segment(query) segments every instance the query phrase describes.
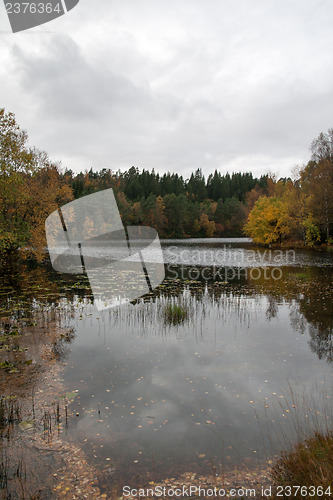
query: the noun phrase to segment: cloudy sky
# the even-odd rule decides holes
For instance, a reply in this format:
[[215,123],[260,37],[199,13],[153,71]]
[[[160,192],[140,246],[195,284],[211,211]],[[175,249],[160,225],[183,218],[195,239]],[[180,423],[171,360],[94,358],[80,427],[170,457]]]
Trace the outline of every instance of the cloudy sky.
[[186,177],[199,166],[206,175],[218,168],[222,172],[251,171],[258,176],[269,171],[281,175],[289,175],[294,167],[309,161],[309,144],[321,132],[333,126],[333,0],[169,0],[81,0],[77,6],[67,14],[45,25],[12,35],[3,2],[0,6],[0,106],[15,113],[19,124],[28,131],[31,144],[47,151],[51,158],[76,171],[88,168],[126,169],[133,165],[143,168],[182,173]]

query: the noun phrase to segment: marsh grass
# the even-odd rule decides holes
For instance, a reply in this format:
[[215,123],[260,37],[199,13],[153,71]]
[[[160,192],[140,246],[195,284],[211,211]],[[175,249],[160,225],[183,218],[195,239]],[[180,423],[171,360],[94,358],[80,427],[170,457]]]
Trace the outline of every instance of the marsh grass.
[[124,307],[113,308],[99,315],[101,319],[100,326],[110,329],[117,327],[125,328],[137,335],[138,333],[143,336],[172,335],[179,337],[198,338],[203,335],[203,326],[206,319],[216,322],[230,323],[236,314],[240,329],[247,329],[255,313],[254,303],[249,301],[245,295],[241,294],[237,295],[229,291],[216,295],[215,291],[204,286],[194,288],[190,285],[184,285],[182,289],[158,290],[155,295],[139,299]]
[[7,397],[8,398],[0,397],[0,435],[2,438],[3,434],[6,429],[13,424],[21,422],[21,409],[19,404],[15,398]]
[[[272,443],[275,439],[274,449],[278,441],[282,450],[274,459],[271,469],[272,483],[276,486],[292,486],[297,485],[307,487],[313,486],[316,490],[319,486],[323,488],[323,493],[333,482],[333,433],[332,429],[333,409],[333,403],[331,397],[316,383],[312,388],[298,393],[290,385],[286,394],[275,397],[271,404],[270,419],[273,415],[274,425],[267,425],[265,431]],[[305,498],[303,490],[293,491],[292,498]],[[316,496],[316,492],[311,498],[330,498],[322,494]],[[282,414],[282,422],[277,417]],[[273,498],[279,498],[273,494]]]
[[[36,476],[31,461],[35,453],[31,445],[30,438],[41,439],[47,444],[52,442],[54,437],[58,437],[63,426],[63,422],[67,425],[68,414],[66,397],[63,402],[55,401],[48,405],[44,405],[35,410],[35,403],[33,398],[31,411],[27,408],[23,411],[19,401],[14,397],[0,397],[0,498],[7,499],[19,498],[32,499],[41,498],[39,493],[31,493],[30,488],[36,489]],[[40,447],[39,463],[42,463],[43,447]]]
[[189,308],[184,306],[185,305],[179,305],[174,303],[170,303],[166,305],[165,306],[163,310],[163,316],[166,323],[176,325],[184,323],[188,318],[189,316]]
[[309,274],[305,272],[296,272],[298,273],[294,273],[294,277],[301,281],[305,281],[305,280],[309,279]]
[[[321,433],[316,431],[311,437],[307,438],[302,441],[295,444],[290,451],[283,451],[280,457],[273,466],[271,474],[274,483],[279,486],[296,485],[304,486],[308,488],[313,487],[315,492],[319,492],[323,490],[324,494],[318,494],[310,495],[314,498],[329,498],[333,492],[332,490],[327,497],[324,492],[333,485],[333,432]],[[293,498],[304,498],[304,494],[300,490]]]

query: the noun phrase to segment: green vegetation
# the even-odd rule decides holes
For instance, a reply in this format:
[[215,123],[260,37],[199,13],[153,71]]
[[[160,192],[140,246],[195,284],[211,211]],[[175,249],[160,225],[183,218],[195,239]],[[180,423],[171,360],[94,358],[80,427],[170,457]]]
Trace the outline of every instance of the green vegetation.
[[179,237],[234,237],[246,234],[259,244],[294,243],[310,246],[327,242],[329,248],[332,241],[333,199],[333,129],[319,136],[311,145],[312,156],[307,165],[301,169],[295,179],[275,179],[267,175],[255,179],[251,173],[222,173],[217,170],[206,179],[199,167],[187,180],[175,173],[158,174],[154,171],[140,170],[134,166],[123,172],[103,168],[98,173],[92,170],[76,174],[70,170],[60,171],[59,167],[48,159],[47,154],[27,145],[28,137],[16,122],[14,115],[0,108],[0,260],[8,262],[13,261],[13,256],[22,248],[21,255],[43,258],[46,245],[44,223],[49,214],[69,201],[108,188],[113,188],[124,225],[148,225],[154,227],[162,238]]
[[241,236],[247,213],[247,195],[254,189],[258,195],[264,193],[267,182],[267,175],[257,179],[250,173],[221,174],[217,171],[206,179],[199,168],[185,181],[181,175],[169,173],[162,175],[133,167],[124,172],[115,172],[104,168],[98,172],[91,171],[75,174],[70,170],[60,171],[59,167],[48,159],[47,154],[34,148],[28,147],[28,135],[17,123],[14,115],[0,108],[0,260],[11,261],[20,248],[25,248],[24,256],[33,255],[41,259],[46,245],[44,225],[47,216],[59,207],[71,200],[111,187],[114,191],[124,224],[129,225],[145,224],[156,228],[161,237],[184,237]]
[[253,238],[254,242],[263,244],[287,241],[300,242],[304,245],[312,247],[319,243],[331,244],[333,216],[333,129],[329,129],[327,134],[322,133],[311,144],[311,158],[307,165],[300,169],[295,179],[281,179],[277,181],[273,179],[268,179],[268,197],[261,197],[256,201],[245,226],[246,233]]
[[[293,498],[328,498],[332,495],[333,473],[333,432],[328,432],[324,434],[317,432],[312,436],[296,444],[291,451],[284,451],[272,469],[272,477],[275,484],[283,487],[288,486],[299,485],[303,486],[303,490],[300,488],[297,494],[292,494]],[[325,495],[325,491],[331,486],[330,494]],[[304,495],[307,487],[308,494]],[[313,492],[309,487],[313,487]]]
[[15,365],[11,362],[7,360],[3,360],[5,361],[0,362],[0,368],[10,372],[10,373],[15,372],[19,371],[18,370]]
[[242,236],[244,224],[247,216],[249,203],[252,204],[249,194],[253,189],[257,194],[254,199],[265,192],[265,188],[267,184],[267,176],[263,176],[259,179],[253,178],[252,173],[237,173],[221,175],[217,170],[206,179],[199,168],[186,180],[177,174],[166,173],[162,177],[157,173],[131,167],[128,171],[115,173],[110,170],[103,169],[99,172],[92,171],[76,174],[69,170],[62,174],[73,191],[74,198],[78,198],[106,188],[113,188],[124,224],[129,225],[145,224],[155,228],[161,237],[197,237]]
[[217,170],[206,179],[199,168],[185,181],[181,175],[168,173],[161,176],[153,170],[151,172],[133,167],[122,173],[104,169],[99,172],[92,171],[76,174],[68,169],[63,175],[67,183],[71,186],[75,199],[111,186],[114,190],[123,221],[126,225],[139,224],[149,225],[155,228],[161,237],[234,237],[247,235],[253,238],[254,242],[265,245],[286,243],[311,247],[326,242],[329,248],[332,244],[333,202],[333,128],[326,134],[321,133],[311,144],[311,160],[292,178],[276,179],[272,176],[264,175],[259,179],[253,177],[251,173],[220,174]]
[[175,325],[183,323],[188,317],[189,315],[189,309],[181,305],[173,303],[168,303],[165,307],[163,312],[165,321],[169,324],[173,324]]
[[44,225],[46,217],[61,204],[72,199],[72,191],[62,178],[56,165],[52,164],[45,153],[27,146],[28,137],[26,132],[22,131],[16,122],[15,117],[12,113],[5,113],[5,110],[0,108],[0,259],[10,262],[20,247],[30,247],[31,251],[24,255],[32,253],[39,258],[45,245],[45,234]]

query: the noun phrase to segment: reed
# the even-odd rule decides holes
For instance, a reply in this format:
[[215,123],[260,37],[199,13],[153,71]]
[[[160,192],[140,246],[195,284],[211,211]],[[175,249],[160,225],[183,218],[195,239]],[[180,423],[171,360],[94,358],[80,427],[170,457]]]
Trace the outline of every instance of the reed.
[[[292,498],[328,498],[333,495],[333,439],[332,422],[333,414],[332,401],[329,395],[318,387],[318,385],[314,385],[311,389],[296,394],[294,389],[289,385],[289,394],[276,402],[275,411],[282,413],[285,417],[285,426],[280,425],[276,433],[280,434],[280,439],[282,451],[276,456],[271,469],[271,476],[273,484],[277,487],[283,488],[290,486],[303,486],[303,490],[294,488],[292,492]],[[277,493],[282,493],[277,489],[271,498],[280,498]],[[328,497],[325,493],[331,485],[331,491]],[[307,490],[309,495],[304,495]]]
[[[299,485],[304,488],[295,493],[292,498],[304,498],[304,492],[308,491],[309,497],[316,498],[330,498],[333,494],[333,432],[321,433],[316,431],[312,436],[304,440],[293,445],[292,449],[288,451],[283,451],[273,467],[271,473],[274,484],[281,487]],[[276,492],[272,498],[278,498]]]
[[163,312],[163,316],[166,323],[176,325],[184,323],[188,318],[189,316],[189,309],[181,305],[169,303],[164,307]]

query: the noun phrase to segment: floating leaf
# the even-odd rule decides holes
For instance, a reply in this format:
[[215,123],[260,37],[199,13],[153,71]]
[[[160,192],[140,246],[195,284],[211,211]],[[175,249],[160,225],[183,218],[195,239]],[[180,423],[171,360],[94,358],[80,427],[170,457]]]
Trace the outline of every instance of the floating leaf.
[[33,428],[34,426],[34,421],[32,420],[25,420],[19,423],[19,428],[22,430],[28,430]]
[[66,400],[68,400],[70,402],[74,400],[77,395],[77,392],[73,391],[74,392],[66,392],[65,396]]

